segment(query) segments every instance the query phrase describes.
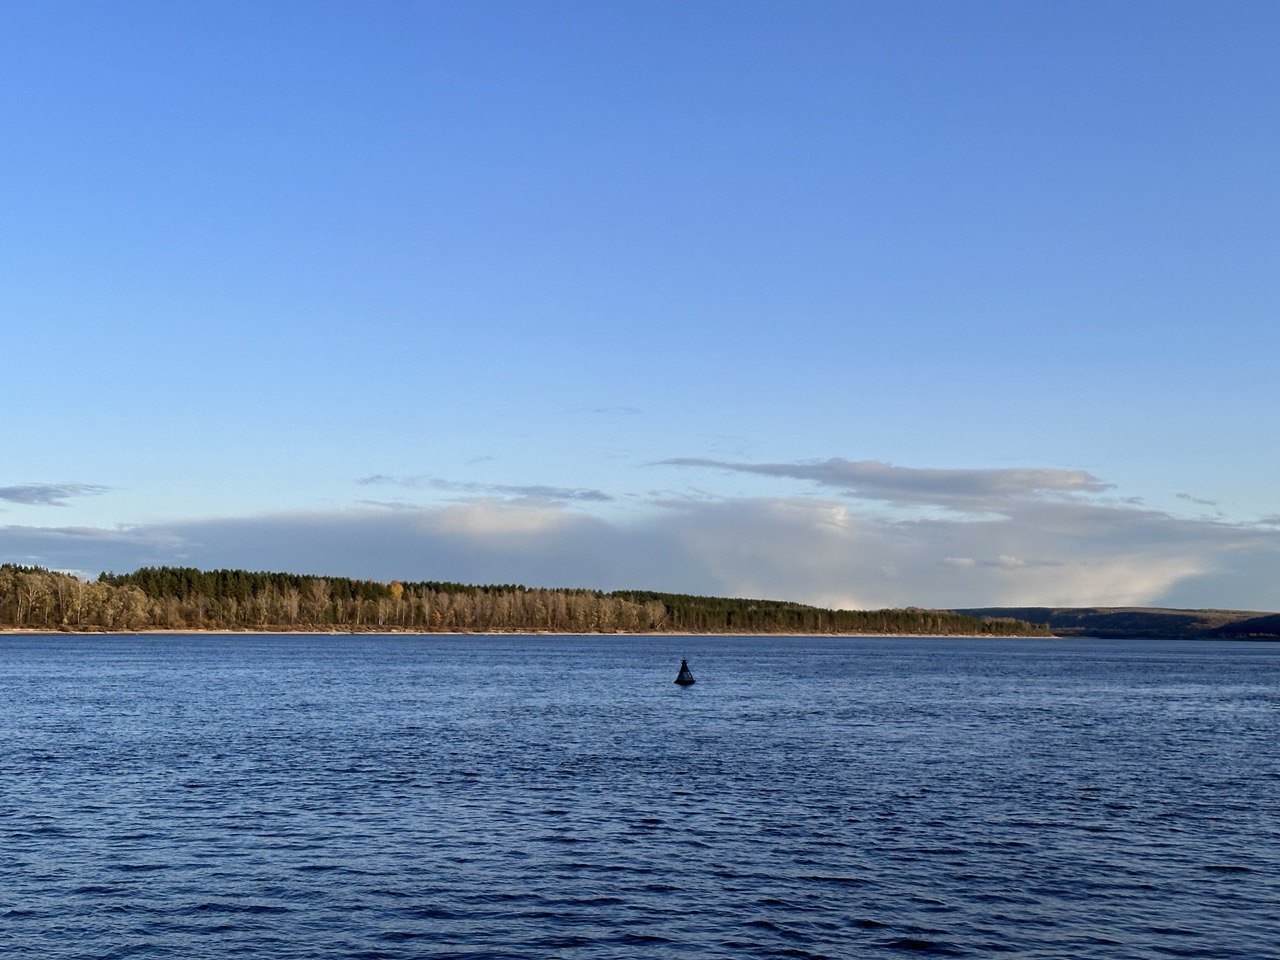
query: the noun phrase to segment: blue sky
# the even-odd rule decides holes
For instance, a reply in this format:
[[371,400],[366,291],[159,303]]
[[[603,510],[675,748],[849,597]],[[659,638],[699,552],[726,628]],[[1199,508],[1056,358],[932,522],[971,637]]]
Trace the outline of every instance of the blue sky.
[[0,557],[88,573],[160,562],[360,575],[757,594],[852,606],[1145,603],[1278,609],[1280,421],[1272,370],[1280,340],[1279,7],[1265,3],[310,3],[13,3],[0,10],[0,403]]

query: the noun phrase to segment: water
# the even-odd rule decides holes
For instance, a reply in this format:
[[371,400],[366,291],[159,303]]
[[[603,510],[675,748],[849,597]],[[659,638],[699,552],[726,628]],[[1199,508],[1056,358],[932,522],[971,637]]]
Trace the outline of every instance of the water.
[[[0,956],[30,958],[502,958],[765,957],[1272,958],[1280,956],[1280,645],[1227,643],[896,639],[224,637],[0,637]],[[688,657],[699,683],[683,690],[672,682],[681,657]]]

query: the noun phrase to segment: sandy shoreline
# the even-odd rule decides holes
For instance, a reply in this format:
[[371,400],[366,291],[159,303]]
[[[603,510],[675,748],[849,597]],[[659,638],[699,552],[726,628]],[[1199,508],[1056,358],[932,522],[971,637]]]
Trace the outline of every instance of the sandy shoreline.
[[1056,634],[1012,635],[937,633],[820,633],[751,632],[698,632],[692,631],[596,632],[542,631],[515,630],[505,631],[421,631],[398,629],[376,629],[352,631],[332,630],[249,629],[229,630],[197,629],[94,630],[73,630],[18,628],[0,628],[0,636],[169,636],[174,635],[355,637],[364,636],[436,637],[491,636],[533,637],[548,636],[597,637],[775,637],[783,639],[826,638],[905,638],[1008,639],[1061,639]]

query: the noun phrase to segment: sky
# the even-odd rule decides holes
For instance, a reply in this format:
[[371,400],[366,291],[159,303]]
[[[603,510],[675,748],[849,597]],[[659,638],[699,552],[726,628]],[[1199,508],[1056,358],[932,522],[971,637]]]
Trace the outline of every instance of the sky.
[[1280,610],[1280,409],[1273,372],[1280,341],[1280,6],[1267,2],[643,2],[55,3],[0,4],[0,560],[90,575],[160,564],[261,569],[369,578],[660,590],[789,599],[835,606],[1145,605]]

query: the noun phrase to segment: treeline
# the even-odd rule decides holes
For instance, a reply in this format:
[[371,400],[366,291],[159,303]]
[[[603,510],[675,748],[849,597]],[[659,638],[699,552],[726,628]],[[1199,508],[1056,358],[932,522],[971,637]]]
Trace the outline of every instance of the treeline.
[[682,632],[778,633],[785,634],[825,633],[861,633],[919,635],[985,634],[990,635],[1048,635],[1048,630],[1040,625],[1005,617],[975,617],[913,607],[864,611],[827,609],[791,602],[712,597],[627,590],[613,592],[610,596],[640,603],[660,602],[665,608],[670,629]]
[[233,570],[202,571],[192,568],[155,567],[124,574],[104,573],[94,582],[35,567],[4,564],[0,566],[0,626],[52,630],[306,630],[453,632],[486,631],[602,632],[819,633],[970,634],[1002,635],[1047,634],[1046,628],[1010,618],[976,617],[916,608],[872,611],[829,610],[788,602],[705,597],[637,591],[604,592],[578,589],[543,589],[512,585],[481,586],[437,581],[391,582]]

